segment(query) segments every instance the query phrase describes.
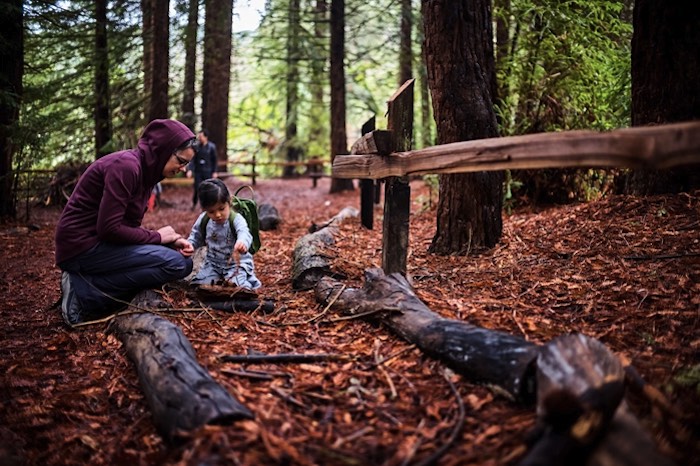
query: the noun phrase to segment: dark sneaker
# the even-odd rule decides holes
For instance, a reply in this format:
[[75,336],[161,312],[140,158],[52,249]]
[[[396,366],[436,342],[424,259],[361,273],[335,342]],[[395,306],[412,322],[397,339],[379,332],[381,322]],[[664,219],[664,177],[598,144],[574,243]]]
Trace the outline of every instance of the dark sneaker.
[[62,274],[61,282],[62,298],[62,304],[61,308],[62,312],[62,316],[67,325],[72,326],[81,322],[81,311],[79,303],[72,286],[69,273],[64,271]]

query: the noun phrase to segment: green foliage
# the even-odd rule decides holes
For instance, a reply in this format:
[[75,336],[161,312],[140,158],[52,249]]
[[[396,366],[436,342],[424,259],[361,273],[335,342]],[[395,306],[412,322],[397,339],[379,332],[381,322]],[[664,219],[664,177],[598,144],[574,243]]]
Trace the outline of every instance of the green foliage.
[[700,395],[700,365],[696,365],[691,367],[684,369],[678,373],[674,379],[675,383],[680,386],[690,388],[695,388],[696,392]]
[[[496,8],[493,14],[505,20],[509,29],[508,55],[497,67],[499,86],[503,93],[497,109],[503,135],[511,135],[579,129],[608,130],[628,126],[630,122],[631,69],[630,48],[632,30],[630,22],[624,19],[624,4],[620,1],[597,0],[587,1],[578,0],[559,2],[528,0],[512,0],[508,11]],[[540,202],[568,202],[572,200],[589,200],[604,194],[612,181],[610,172],[590,170],[562,170],[514,171],[505,190],[505,196],[511,206],[517,198]]]
[[[239,34],[234,37],[234,56],[232,91],[232,109],[229,122],[229,137],[233,148],[232,161],[256,152],[261,160],[281,160],[285,152],[279,148],[290,143],[300,148],[307,158],[315,156],[330,159],[329,58],[329,12],[321,18],[315,10],[316,1],[301,0],[301,36],[297,38],[300,48],[297,65],[300,71],[296,141],[284,141],[287,66],[286,59],[288,1],[270,0],[258,31]],[[350,142],[359,137],[361,125],[375,114],[381,119],[386,110],[386,100],[397,88],[396,76],[397,72],[399,9],[398,4],[389,0],[366,2],[347,0],[346,5],[345,65],[348,138]],[[319,87],[322,91],[323,101],[319,104],[313,97]],[[269,150],[269,139],[276,141],[275,150]],[[316,35],[317,24],[320,25],[321,37]]]

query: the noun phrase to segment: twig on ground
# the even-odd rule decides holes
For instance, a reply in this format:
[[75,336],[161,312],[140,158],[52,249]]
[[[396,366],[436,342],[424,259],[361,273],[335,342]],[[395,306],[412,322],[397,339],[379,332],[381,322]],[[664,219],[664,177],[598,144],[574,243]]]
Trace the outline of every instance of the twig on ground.
[[231,362],[245,364],[275,363],[283,364],[308,363],[330,361],[349,361],[355,359],[349,355],[321,353],[313,354],[305,354],[283,353],[270,355],[264,354],[236,355],[224,355],[219,358],[226,362]]
[[302,325],[312,323],[318,320],[326,314],[330,308],[339,297],[344,289],[347,287],[343,284],[341,287],[329,301],[325,308],[324,308],[322,312],[306,320],[294,322],[284,323],[281,325],[285,326],[289,326]]
[[329,322],[336,322],[356,319],[370,316],[381,313],[388,312],[404,312],[399,308],[384,308],[380,309],[377,309],[357,314],[329,319]]
[[456,399],[459,411],[455,425],[451,433],[446,442],[427,458],[416,465],[421,466],[425,466],[435,464],[450,448],[460,434],[464,424],[466,413],[464,403],[457,389],[450,379],[447,371],[443,369],[443,375]]

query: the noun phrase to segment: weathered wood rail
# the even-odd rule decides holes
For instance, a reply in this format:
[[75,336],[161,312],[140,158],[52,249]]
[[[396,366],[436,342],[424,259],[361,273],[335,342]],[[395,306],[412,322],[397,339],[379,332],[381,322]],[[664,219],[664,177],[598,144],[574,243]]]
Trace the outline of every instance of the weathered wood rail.
[[[386,180],[384,207],[382,268],[386,274],[397,272],[405,275],[408,246],[408,222],[410,207],[410,188],[407,181],[407,175],[430,174],[451,174],[512,169],[579,168],[631,168],[664,169],[683,165],[700,163],[700,121],[621,129],[607,132],[587,131],[583,130],[481,139],[434,146],[410,151],[413,115],[413,80],[409,80],[400,87],[388,101],[388,129],[368,132],[354,143],[350,154],[336,154],[333,159],[331,176],[337,178],[358,178],[362,180]],[[361,202],[361,216],[364,226],[371,229],[371,204]]]
[[388,131],[376,130],[364,136],[356,144],[364,149],[361,153],[335,156],[332,168],[333,177],[342,178],[380,179],[392,176],[404,176],[418,174],[449,174],[510,169],[579,168],[611,168],[615,167],[660,169],[700,162],[700,121],[682,123],[620,129],[608,132],[578,131],[524,135],[466,141],[401,152],[388,152],[391,137]]

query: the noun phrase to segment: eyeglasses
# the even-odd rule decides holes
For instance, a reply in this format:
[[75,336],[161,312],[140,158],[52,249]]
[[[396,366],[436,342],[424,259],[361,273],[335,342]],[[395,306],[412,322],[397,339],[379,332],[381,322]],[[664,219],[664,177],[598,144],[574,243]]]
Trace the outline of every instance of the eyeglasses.
[[190,160],[188,160],[179,156],[177,153],[174,153],[173,155],[176,159],[177,160],[180,167],[182,167],[190,163]]

